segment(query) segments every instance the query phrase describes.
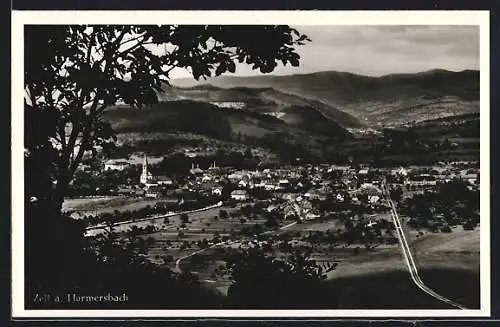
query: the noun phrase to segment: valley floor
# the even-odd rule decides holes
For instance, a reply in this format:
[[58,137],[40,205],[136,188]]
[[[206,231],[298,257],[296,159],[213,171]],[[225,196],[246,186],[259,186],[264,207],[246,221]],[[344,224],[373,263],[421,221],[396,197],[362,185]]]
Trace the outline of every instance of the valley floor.
[[[360,246],[358,252],[354,251],[356,245],[346,246],[342,244],[314,246],[313,257],[321,262],[339,262],[337,268],[328,273],[324,291],[333,294],[325,300],[323,308],[340,309],[332,306],[340,304],[342,309],[450,309],[446,304],[439,302],[416,287],[411,280],[404,263],[399,245],[380,245],[370,250]],[[199,280],[211,288],[226,294],[231,283],[229,275],[225,271],[224,248],[235,247],[246,244],[251,239],[235,236],[243,227],[265,222],[257,216],[244,222],[237,219],[218,219],[217,216],[222,208],[229,213],[239,210],[239,205],[233,208],[225,206],[191,214],[187,228],[179,229],[181,222],[179,216],[170,216],[166,227],[162,217],[134,224],[144,227],[151,224],[163,226],[161,231],[143,236],[145,238],[154,238],[155,242],[147,248],[150,259],[159,263],[163,262],[164,255],[171,255],[171,267],[176,269],[176,261],[196,251],[198,246],[183,248],[184,241],[195,242],[212,238],[215,233],[228,236],[234,242],[230,245],[225,243],[197,254],[197,264],[189,258],[180,263],[180,268],[187,269],[197,275]],[[420,236],[416,230],[410,231],[410,245],[421,276],[425,284],[438,293],[471,309],[479,309],[480,266],[479,253],[480,228],[470,231],[457,227],[450,233],[434,233],[426,231]],[[338,228],[336,220],[314,220],[292,225],[286,221],[281,223],[291,237],[291,244],[296,245],[301,242],[296,239],[299,235],[313,231],[321,231]],[[91,210],[110,210],[116,206],[130,205],[137,206],[145,205],[148,200],[124,202],[123,198],[108,199],[76,200],[64,204],[77,208]],[[386,218],[387,214],[379,214]]]

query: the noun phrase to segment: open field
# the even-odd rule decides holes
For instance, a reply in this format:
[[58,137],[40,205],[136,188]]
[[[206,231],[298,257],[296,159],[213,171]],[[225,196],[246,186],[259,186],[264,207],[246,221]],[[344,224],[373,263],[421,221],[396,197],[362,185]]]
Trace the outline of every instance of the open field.
[[298,232],[321,231],[326,231],[329,229],[336,229],[344,226],[337,220],[329,220],[321,221],[317,220],[314,220],[310,221],[306,221],[299,224],[297,224],[286,230],[289,232]]
[[[466,270],[472,272],[479,272],[479,229],[472,231],[464,231],[459,227],[454,229],[452,233],[435,233],[427,232],[422,237],[413,240],[410,244],[417,266],[422,269],[441,269],[441,268]],[[377,249],[374,251],[368,251],[355,256],[351,256],[345,259],[337,269],[329,274],[328,278],[350,277],[371,274],[375,272],[385,272],[395,270],[406,270],[402,257],[399,245],[391,248]]]
[[454,228],[452,233],[428,233],[413,242],[413,245],[418,254],[420,252],[423,254],[438,252],[446,252],[453,251],[451,252],[474,251],[479,252],[480,236],[480,230],[476,229],[471,231],[464,230],[460,227]]
[[[413,251],[417,266],[421,267],[421,276],[424,283],[439,293],[455,301],[463,304],[469,307],[479,307],[480,291],[479,293],[480,280],[479,275],[480,271],[479,228],[473,231],[464,231],[461,227],[453,228],[453,233],[430,233],[413,242]],[[444,272],[450,270],[450,274]]]
[[153,206],[160,200],[154,199],[137,198],[117,196],[118,197],[90,198],[85,198],[65,199],[63,206],[63,211],[68,211],[72,210],[77,211],[83,214],[97,214],[107,212],[111,213],[115,210],[123,211],[130,210],[136,210],[149,205]]
[[[126,232],[133,226],[144,228],[152,225],[161,230],[180,230],[182,222],[180,218],[181,214],[167,215],[169,216],[163,215],[156,217],[154,217],[139,221],[117,224],[114,226],[115,232],[122,233]],[[214,216],[218,214],[221,209],[225,210],[229,212],[237,210],[238,207],[233,208],[225,207],[215,207],[200,211],[188,213],[189,221],[183,230],[201,231],[202,228],[208,226],[202,224],[209,219],[213,219]],[[88,235],[92,235],[99,232],[99,229],[90,229]]]
[[352,255],[352,250],[350,255],[346,255],[341,264],[333,271],[327,275],[328,279],[345,278],[363,276],[392,271],[406,271],[406,268],[402,259],[399,245],[395,245],[394,247],[387,249],[377,249],[374,251],[366,251],[357,255]]
[[[455,228],[452,233],[427,233],[412,242],[412,248],[417,266],[424,282],[436,292],[464,305],[469,308],[479,308],[479,229],[472,231],[465,231],[460,228]],[[349,292],[361,294],[370,294],[377,287],[382,288],[382,281],[387,280],[385,286],[392,285],[386,289],[390,292],[396,292],[392,300],[394,305],[403,307],[410,293],[423,293],[417,289],[404,295],[403,293],[396,295],[404,288],[416,288],[412,283],[404,265],[399,248],[395,248],[365,253],[347,258],[336,269],[327,275],[332,284],[339,288],[339,292]],[[380,308],[384,308],[384,302],[374,302],[380,304]],[[370,307],[373,303],[366,301]],[[360,308],[358,302],[355,307]],[[351,298],[358,298],[356,295]]]

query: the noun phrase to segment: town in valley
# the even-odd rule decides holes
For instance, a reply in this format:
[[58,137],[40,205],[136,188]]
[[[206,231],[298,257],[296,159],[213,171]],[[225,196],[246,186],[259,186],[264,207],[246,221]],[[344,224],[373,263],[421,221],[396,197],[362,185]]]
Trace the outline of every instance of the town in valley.
[[[26,26],[25,57],[24,134],[26,267],[25,306],[37,309],[315,309],[481,309],[480,234],[490,227],[479,197],[488,171],[482,170],[485,147],[479,145],[484,126],[480,124],[479,26],[393,26],[171,25],[117,25],[79,26]],[[70,296],[65,303],[29,302],[36,294]]]

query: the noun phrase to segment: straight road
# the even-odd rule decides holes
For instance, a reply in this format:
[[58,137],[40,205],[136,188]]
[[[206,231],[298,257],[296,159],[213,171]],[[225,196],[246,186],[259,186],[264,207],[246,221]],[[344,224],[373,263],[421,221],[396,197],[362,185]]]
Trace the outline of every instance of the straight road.
[[462,309],[467,309],[459,304],[443,296],[438,294],[424,284],[420,277],[409,246],[404,232],[402,227],[401,222],[394,203],[390,197],[389,189],[385,180],[383,180],[383,189],[386,196],[388,202],[391,208],[391,213],[395,227],[402,250],[403,256],[413,281],[421,290],[433,297],[455,308]]

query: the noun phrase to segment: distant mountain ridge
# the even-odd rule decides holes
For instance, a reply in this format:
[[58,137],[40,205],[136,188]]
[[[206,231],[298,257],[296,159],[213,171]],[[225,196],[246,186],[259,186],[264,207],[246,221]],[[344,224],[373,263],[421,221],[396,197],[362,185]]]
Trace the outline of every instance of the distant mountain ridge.
[[305,101],[317,101],[322,104],[356,117],[361,121],[373,126],[381,125],[387,126],[470,113],[479,112],[479,70],[467,70],[456,72],[438,69],[418,73],[392,74],[378,77],[364,76],[346,72],[328,71],[306,74],[276,76],[278,75],[263,75],[247,77],[229,76],[221,76],[200,82],[189,79],[176,79],[171,81],[173,85],[183,87],[200,87],[200,84],[208,84],[213,87],[226,88],[242,87],[264,89],[270,88],[289,95],[301,97]]

